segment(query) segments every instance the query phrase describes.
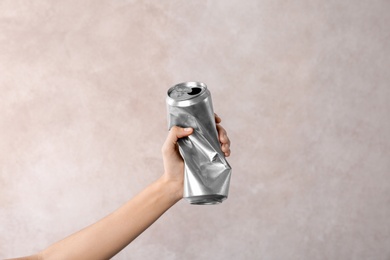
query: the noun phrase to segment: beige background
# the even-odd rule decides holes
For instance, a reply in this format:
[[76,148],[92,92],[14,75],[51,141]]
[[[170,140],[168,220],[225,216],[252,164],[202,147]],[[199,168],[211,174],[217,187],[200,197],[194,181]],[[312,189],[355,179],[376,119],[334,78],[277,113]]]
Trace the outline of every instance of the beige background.
[[192,80],[204,81],[212,92],[215,111],[219,113],[232,141],[232,156],[228,159],[234,169],[229,200],[218,206],[191,206],[182,200],[115,259],[390,259],[390,14],[390,2],[385,0],[245,1],[230,0],[200,1],[78,1],[37,1],[1,0],[0,8],[0,258],[33,253],[99,219],[118,207],[163,173],[160,149],[167,133],[165,102],[166,90],[175,83]]

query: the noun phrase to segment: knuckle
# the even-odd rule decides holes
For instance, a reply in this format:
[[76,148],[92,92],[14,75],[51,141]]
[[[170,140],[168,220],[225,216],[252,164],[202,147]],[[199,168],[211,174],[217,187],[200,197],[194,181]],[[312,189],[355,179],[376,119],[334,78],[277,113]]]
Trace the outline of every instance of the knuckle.
[[175,126],[172,127],[170,131],[175,132],[177,132],[180,128],[179,127],[175,125]]

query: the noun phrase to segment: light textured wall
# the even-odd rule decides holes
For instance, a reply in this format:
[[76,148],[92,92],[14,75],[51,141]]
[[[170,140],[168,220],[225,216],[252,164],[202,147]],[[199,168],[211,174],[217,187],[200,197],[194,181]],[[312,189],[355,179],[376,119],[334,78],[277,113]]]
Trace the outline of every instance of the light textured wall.
[[0,258],[31,254],[99,219],[118,207],[162,174],[161,146],[167,133],[165,103],[166,90],[175,83],[191,80],[204,81],[212,92],[215,110],[220,115],[232,141],[232,155],[229,160],[234,169],[229,200],[218,206],[191,206],[183,201],[177,204],[156,223],[113,259],[390,259],[390,254],[390,21],[390,2],[385,0],[275,1],[256,0],[162,1],[87,0],[55,1],[1,0],[0,7]]

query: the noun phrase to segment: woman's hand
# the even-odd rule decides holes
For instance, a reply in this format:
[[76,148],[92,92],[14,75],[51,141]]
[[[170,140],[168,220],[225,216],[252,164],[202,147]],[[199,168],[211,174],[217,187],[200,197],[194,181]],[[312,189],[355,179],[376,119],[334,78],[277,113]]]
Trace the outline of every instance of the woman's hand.
[[[176,194],[180,199],[183,195],[184,166],[184,162],[179,152],[178,144],[177,143],[178,139],[189,136],[193,133],[193,128],[183,128],[176,126],[172,127],[164,144],[163,143],[162,151],[164,167],[164,176],[165,180],[175,184],[177,190]],[[219,116],[215,114],[215,119],[219,142],[221,143],[221,148],[224,153],[226,157],[230,156],[230,141],[228,137],[225,129],[219,124],[222,120]]]
[[193,133],[193,128],[182,128],[177,126],[173,126],[170,130],[168,135],[162,148],[163,159],[164,167],[164,174],[171,180],[181,183],[183,182],[184,162],[179,152],[179,148],[177,143],[178,139],[189,136]]
[[[191,135],[194,129],[188,129],[177,127],[172,127],[162,148],[164,167],[164,175],[146,188],[136,196],[114,212],[99,221],[68,237],[50,246],[41,252],[35,255],[17,259],[24,260],[51,259],[110,259],[138,236],[163,214],[167,210],[183,197],[184,162],[179,152],[177,143],[178,139]],[[218,125],[222,120],[215,114],[215,120],[217,124],[218,137],[221,144],[222,150],[226,156],[230,156],[230,142],[228,137],[224,128]]]

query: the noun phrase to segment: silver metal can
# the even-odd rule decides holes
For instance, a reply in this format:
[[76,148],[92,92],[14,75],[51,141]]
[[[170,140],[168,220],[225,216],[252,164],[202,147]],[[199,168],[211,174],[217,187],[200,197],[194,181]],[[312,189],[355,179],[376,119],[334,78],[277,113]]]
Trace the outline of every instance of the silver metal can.
[[229,189],[231,174],[231,168],[225,157],[218,139],[218,137],[210,92],[204,83],[196,82],[184,82],[171,87],[168,91],[168,95],[166,100],[168,113],[168,118],[169,130],[172,126],[189,127],[194,128],[194,132],[188,137],[182,138],[178,140],[179,150],[185,162],[184,185],[184,198],[192,204],[202,205],[215,204],[220,203],[227,198]]

